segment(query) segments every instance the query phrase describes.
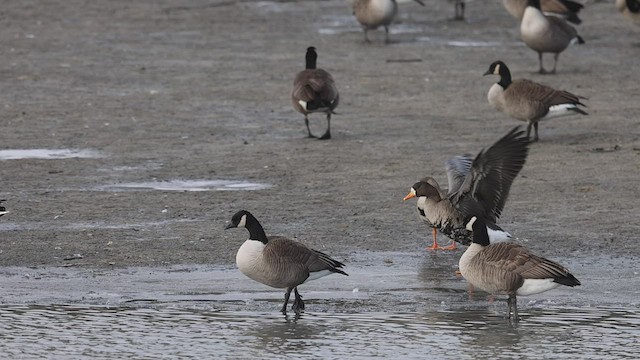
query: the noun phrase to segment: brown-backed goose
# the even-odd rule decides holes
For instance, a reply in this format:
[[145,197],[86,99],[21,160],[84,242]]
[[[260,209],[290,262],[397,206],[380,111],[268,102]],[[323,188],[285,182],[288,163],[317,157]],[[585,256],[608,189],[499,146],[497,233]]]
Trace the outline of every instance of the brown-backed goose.
[[550,73],[555,73],[559,54],[563,51],[570,45],[576,43],[583,44],[584,40],[578,35],[576,30],[563,19],[556,16],[550,16],[544,15],[540,9],[540,0],[528,0],[528,4],[525,10],[520,27],[520,31],[521,37],[527,46],[537,52],[539,56],[539,73],[547,73],[543,66],[543,53],[554,53],[554,66]]
[[[579,19],[578,14],[584,7],[584,5],[578,2],[570,0],[541,0],[540,5],[542,12],[546,15],[560,16],[564,18],[568,21],[577,24],[581,24],[581,19]],[[511,15],[520,20],[522,19],[525,10],[527,6],[528,0],[503,0],[503,4],[506,9]]]
[[[468,154],[451,158],[445,164],[447,172],[449,191],[442,190],[434,179],[430,177],[425,178],[413,185],[404,201],[417,196],[417,208],[421,218],[433,229],[433,245],[427,249],[455,249],[455,242],[466,244],[470,243],[471,233],[465,229],[465,220],[472,214],[482,214],[487,220],[487,230],[494,241],[504,241],[512,236],[496,225],[505,204],[513,181],[524,165],[528,153],[529,141],[520,127],[516,127],[486,150],[481,150],[475,158]],[[436,241],[437,229],[455,241],[448,247],[441,248]]]
[[[368,30],[372,30],[376,29],[380,26],[383,26],[385,30],[385,41],[389,43],[389,26],[397,14],[398,6],[396,0],[354,0],[353,5],[353,12],[358,22],[362,25],[364,32],[364,36],[365,42],[371,42],[368,38]],[[421,0],[413,0],[416,2],[423,6],[424,6],[424,2]]]
[[509,318],[513,318],[515,322],[519,321],[516,299],[517,295],[523,296],[535,294],[550,290],[560,285],[573,287],[582,284],[567,269],[555,262],[532,254],[521,245],[512,243],[503,243],[491,244],[486,230],[487,228],[482,217],[472,216],[467,225],[467,229],[472,231],[473,235],[472,243],[459,260],[459,268],[462,275],[469,284],[492,294],[505,294],[509,296]]
[[512,80],[510,71],[503,61],[495,61],[490,66],[488,70],[484,75],[500,75],[500,80],[490,88],[487,96],[490,104],[495,108],[516,119],[527,122],[527,136],[529,136],[532,125],[535,130],[534,141],[538,141],[538,121],[566,115],[579,114],[586,115],[588,114],[577,106],[587,106],[580,102],[581,97],[565,91],[556,89],[525,79]]
[[327,128],[326,133],[317,139],[323,140],[331,138],[330,127],[331,116],[334,109],[339,105],[339,94],[333,78],[330,73],[320,68],[316,68],[317,56],[315,47],[308,47],[306,54],[306,68],[297,74],[294,80],[292,95],[292,102],[294,109],[303,114],[308,132],[308,137],[313,138],[317,138],[310,133],[308,115],[317,112],[326,113],[327,119]]
[[281,311],[285,313],[292,289],[296,298],[291,309],[297,313],[304,310],[305,305],[298,291],[297,287],[305,282],[317,279],[335,273],[349,275],[340,269],[345,265],[323,253],[312,249],[301,243],[282,237],[273,236],[267,237],[262,227],[256,218],[246,210],[242,210],[233,215],[231,222],[225,229],[243,227],[249,231],[250,235],[249,239],[245,241],[239,249],[236,256],[236,262],[239,269],[246,276],[260,283],[276,288],[286,288],[283,305]]

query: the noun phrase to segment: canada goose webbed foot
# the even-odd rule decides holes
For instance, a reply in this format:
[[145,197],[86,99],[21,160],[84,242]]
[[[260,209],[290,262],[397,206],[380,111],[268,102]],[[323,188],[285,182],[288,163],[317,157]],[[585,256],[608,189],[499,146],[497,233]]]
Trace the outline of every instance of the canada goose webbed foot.
[[440,246],[436,243],[435,243],[430,246],[426,247],[426,250],[433,250],[431,251],[440,250],[444,250],[444,248]]
[[292,306],[292,310],[297,314],[298,314],[305,309],[305,306],[301,296],[298,292],[296,287],[294,291],[295,298]]
[[455,241],[452,241],[452,244],[448,246],[440,248],[443,250],[457,250],[457,246]]
[[330,132],[326,132],[325,134],[318,138],[318,140],[326,140],[331,139],[331,135]]

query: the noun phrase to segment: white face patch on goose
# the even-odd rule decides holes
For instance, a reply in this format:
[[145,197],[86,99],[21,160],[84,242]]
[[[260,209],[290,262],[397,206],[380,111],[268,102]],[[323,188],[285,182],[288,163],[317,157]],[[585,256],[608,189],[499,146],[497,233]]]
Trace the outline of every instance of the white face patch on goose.
[[246,215],[242,215],[242,216],[239,223],[238,223],[237,227],[245,227],[246,223]]
[[307,110],[307,102],[303,101],[304,100],[299,100],[298,102],[305,111]]
[[500,64],[496,64],[496,66],[495,66],[493,74],[498,75],[499,75],[500,69]]
[[473,225],[477,219],[477,217],[473,216],[466,225],[466,229],[470,231],[473,231]]

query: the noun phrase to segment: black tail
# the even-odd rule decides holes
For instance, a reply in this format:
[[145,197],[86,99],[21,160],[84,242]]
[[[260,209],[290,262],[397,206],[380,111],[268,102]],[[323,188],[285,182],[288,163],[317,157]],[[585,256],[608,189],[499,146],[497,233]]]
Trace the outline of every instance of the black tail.
[[588,113],[581,109],[577,107],[573,107],[575,108],[570,108],[569,110],[576,112],[583,115],[588,115]]
[[581,36],[577,35],[576,36],[578,40],[578,44],[584,44],[585,42],[583,38]]
[[553,281],[562,285],[573,287],[581,285],[580,281],[571,274],[567,273],[565,276],[556,278]]

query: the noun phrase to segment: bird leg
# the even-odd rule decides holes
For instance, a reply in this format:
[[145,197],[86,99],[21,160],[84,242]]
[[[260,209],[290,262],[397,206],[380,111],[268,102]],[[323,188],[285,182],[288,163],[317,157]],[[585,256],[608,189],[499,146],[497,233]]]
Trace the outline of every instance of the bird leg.
[[287,291],[285,292],[284,299],[285,300],[282,309],[281,307],[281,312],[286,315],[286,307],[287,307],[291,292],[294,289],[292,288],[287,288]]
[[384,26],[385,30],[385,43],[390,43],[389,36],[389,29],[388,25],[386,25]]
[[537,121],[533,123],[534,131],[535,133],[533,141],[536,142],[539,140],[538,133],[538,123]]
[[308,137],[311,138],[317,138],[317,137],[311,134],[309,124],[308,116],[306,114],[305,117],[305,124],[308,131]]
[[370,41],[368,37],[368,30],[366,26],[364,28],[363,26],[364,34],[364,39],[365,43],[370,43]]
[[543,55],[540,51],[539,54],[539,66],[540,64],[539,73],[541,74],[545,74],[548,72],[544,69],[543,64]]
[[330,129],[331,113],[330,111],[327,115],[327,120],[328,126],[326,132],[319,138],[317,139],[322,140],[326,140],[331,138]]
[[295,286],[294,291],[295,298],[292,306],[292,310],[297,314],[298,314],[305,309],[305,306],[301,296],[298,291],[296,286]]
[[556,72],[556,67],[559,56],[559,53],[556,53],[554,56],[554,64],[553,68],[550,73],[553,74],[557,73]]
[[[513,322],[517,323],[519,320],[518,312],[517,307],[517,302],[516,295],[514,294],[510,294],[508,300],[509,308],[509,312],[508,316]],[[513,315],[512,317],[512,313],[513,311]]]
[[432,246],[427,247],[427,250],[433,250],[444,249],[438,245],[437,240],[437,230],[434,226],[433,228],[433,242]]
[[455,7],[455,20],[464,20],[464,16],[465,4],[463,0],[460,0],[456,2]]
[[530,134],[533,123],[530,121],[528,121],[527,128],[527,138],[531,139],[530,138]]

